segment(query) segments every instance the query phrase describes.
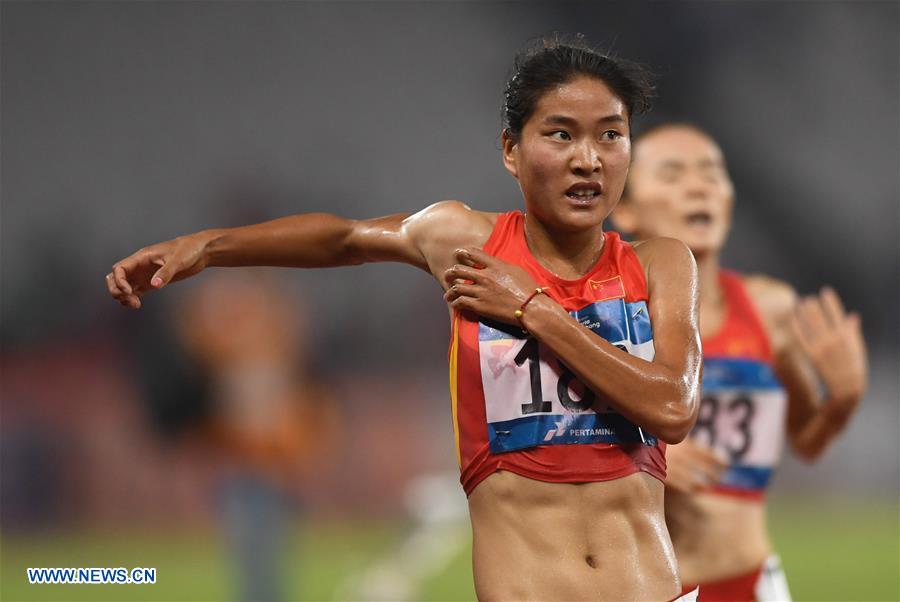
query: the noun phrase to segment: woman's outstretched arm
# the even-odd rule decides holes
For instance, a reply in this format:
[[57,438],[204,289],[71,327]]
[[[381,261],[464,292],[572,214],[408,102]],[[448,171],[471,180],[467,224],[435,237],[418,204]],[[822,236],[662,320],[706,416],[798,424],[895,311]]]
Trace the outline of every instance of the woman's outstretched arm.
[[194,275],[208,267],[244,266],[331,267],[390,261],[406,263],[429,271],[442,255],[452,256],[453,245],[468,242],[472,234],[484,230],[485,216],[458,201],[442,201],[412,215],[400,214],[366,220],[353,220],[322,213],[297,215],[237,228],[205,230],[146,247],[115,263],[106,278],[109,294],[125,306],[136,309],[141,306],[141,297],[147,292]]

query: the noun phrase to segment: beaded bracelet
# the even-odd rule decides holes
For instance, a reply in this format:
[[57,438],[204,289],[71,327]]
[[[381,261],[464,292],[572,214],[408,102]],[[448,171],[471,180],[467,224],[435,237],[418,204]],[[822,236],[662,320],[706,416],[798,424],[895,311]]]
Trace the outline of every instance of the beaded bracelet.
[[538,286],[521,305],[519,309],[515,310],[514,315],[521,328],[526,334],[530,334],[522,322],[522,320],[526,306],[539,294],[546,294],[544,288]]

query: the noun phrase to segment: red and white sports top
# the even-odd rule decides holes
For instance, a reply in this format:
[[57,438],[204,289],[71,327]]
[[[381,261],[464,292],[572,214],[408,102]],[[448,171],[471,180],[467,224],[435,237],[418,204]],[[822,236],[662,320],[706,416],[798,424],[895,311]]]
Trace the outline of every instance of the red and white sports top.
[[[495,322],[467,313],[455,312],[449,356],[452,410],[462,484],[467,495],[491,473],[502,469],[540,481],[570,483],[609,480],[644,471],[663,481],[665,477],[665,445],[608,407],[592,407],[595,397],[547,348],[515,326]],[[523,213],[516,211],[500,215],[484,249],[489,254],[524,268],[541,287],[575,319],[627,353],[652,361],[654,352],[644,271],[633,249],[613,232],[606,232],[604,249],[594,268],[577,280],[563,280],[542,267],[530,252],[525,241]]]
[[718,450],[731,461],[712,492],[759,499],[763,497],[771,476],[780,459],[785,427],[786,393],[773,372],[773,356],[768,335],[738,273],[722,270],[718,281],[725,298],[726,315],[720,330],[713,336],[702,340],[703,352],[702,399],[698,418],[690,437]]

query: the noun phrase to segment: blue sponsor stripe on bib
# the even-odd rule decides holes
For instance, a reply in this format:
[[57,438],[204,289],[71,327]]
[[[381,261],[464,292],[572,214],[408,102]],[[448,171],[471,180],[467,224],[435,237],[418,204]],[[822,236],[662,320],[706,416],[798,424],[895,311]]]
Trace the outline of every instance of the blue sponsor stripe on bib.
[[610,342],[629,340],[626,310],[626,304],[620,299],[596,302],[570,313],[576,321],[587,327],[595,333]]
[[506,421],[488,423],[491,452],[500,453],[541,445],[567,444],[620,443],[643,443],[647,445],[657,445],[656,438],[642,431],[622,416],[617,414],[599,414],[591,412],[582,414],[539,414]]
[[746,359],[706,357],[703,363],[703,369],[702,386],[704,391],[714,391],[724,389],[740,388],[745,389],[782,389],[781,385],[768,364],[760,361]]
[[[608,341],[614,342],[628,340],[636,345],[653,340],[652,329],[646,302],[625,303],[620,299],[591,303],[580,310],[569,312],[574,319]],[[519,326],[498,322],[482,317],[479,323],[479,341],[489,341],[507,339],[524,339],[526,335]]]
[[626,304],[627,315],[630,319],[631,324],[630,339],[633,344],[641,344],[653,340],[652,327],[650,321],[649,310],[645,301],[630,303]]
[[528,337],[520,327],[488,319],[481,317],[479,323],[479,341],[514,340],[522,340]]
[[761,490],[766,488],[773,473],[773,469],[768,467],[745,465],[731,465],[724,473],[720,480],[721,485],[734,488],[753,490]]

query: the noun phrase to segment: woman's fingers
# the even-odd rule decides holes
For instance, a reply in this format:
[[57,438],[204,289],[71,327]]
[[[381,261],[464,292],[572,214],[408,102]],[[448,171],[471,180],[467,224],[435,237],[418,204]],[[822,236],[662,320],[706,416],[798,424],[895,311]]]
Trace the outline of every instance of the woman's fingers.
[[695,468],[703,471],[715,477],[729,465],[728,459],[722,453],[717,451],[713,448],[691,439],[688,439],[680,445],[684,445],[683,451],[689,463]]
[[477,314],[479,313],[476,307],[476,300],[473,298],[464,296],[460,296],[447,303],[452,309],[460,311],[468,311]]
[[858,314],[847,314],[843,304],[837,293],[830,287],[823,287],[820,294],[807,297],[800,301],[792,317],[790,326],[794,336],[804,350],[809,352],[818,346],[824,345],[836,337],[845,338],[858,328],[859,324]]
[[457,283],[450,286],[445,293],[444,296],[445,301],[452,304],[455,301],[461,297],[473,298],[477,296],[478,288],[476,284]]
[[866,350],[859,317],[855,312],[847,313],[840,298],[834,290],[825,286],[819,294],[805,298],[799,304],[790,321],[790,330],[798,347],[809,359],[832,398],[855,405],[865,391],[867,376]]
[[793,340],[798,344],[800,348],[807,356],[811,355],[813,351],[811,347],[810,342],[800,315],[799,307],[790,315],[789,326]]
[[817,296],[811,296],[804,299],[801,310],[804,322],[809,330],[814,336],[818,336],[828,331],[829,325],[821,304]]
[[852,312],[848,314],[846,322],[848,327],[850,339],[855,346],[864,350],[865,346],[862,327],[862,320],[860,314],[856,312]]
[[461,264],[480,269],[491,266],[495,263],[496,259],[482,250],[476,247],[465,247],[456,250],[455,257]]
[[111,272],[105,276],[105,282],[109,293],[112,297],[117,299],[123,294],[117,283],[113,273]]
[[513,324],[515,311],[537,286],[532,278],[524,269],[507,263],[486,253],[481,249],[474,247],[464,247],[456,250],[454,254],[458,262],[442,275],[445,286],[450,288],[446,297],[452,307],[467,309],[485,317]]
[[694,464],[688,461],[673,463],[667,470],[666,485],[675,489],[683,493],[693,493],[707,488],[718,482],[718,474],[712,474],[708,471],[699,468]]
[[672,479],[667,479],[667,484],[681,491],[690,492],[710,487],[719,481],[722,473],[728,466],[728,461],[721,455],[713,449],[698,443],[691,439],[688,439],[679,444],[667,448],[667,462],[671,468]]
[[797,340],[804,349],[808,351],[815,347],[823,335],[827,334],[829,328],[817,296],[811,296],[802,299],[797,305],[791,320],[791,325]]
[[721,474],[728,467],[728,462],[718,455],[712,449],[706,448],[696,447],[694,451],[694,470],[701,475],[706,480],[711,483],[717,482]]
[[480,271],[477,269],[466,265],[456,264],[444,272],[444,280],[447,285],[454,285],[457,281],[472,282],[477,282],[479,279]]
[[839,326],[843,324],[846,314],[843,304],[839,296],[833,288],[827,286],[822,288],[820,293],[821,305],[823,312],[832,326]]
[[120,290],[127,295],[131,295],[133,291],[132,287],[128,281],[127,275],[124,267],[120,264],[113,265],[113,279]]
[[137,309],[142,306],[140,297],[146,289],[146,283],[142,283],[141,279],[146,277],[145,273],[148,267],[161,260],[155,258],[144,249],[114,264],[111,272],[106,275],[107,292],[123,306]]
[[108,291],[113,298],[119,302],[122,306],[137,309],[141,307],[141,302],[138,294],[133,290],[126,292],[119,283],[120,279],[115,277],[115,273],[111,272],[106,275],[105,279]]

